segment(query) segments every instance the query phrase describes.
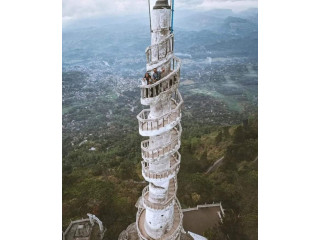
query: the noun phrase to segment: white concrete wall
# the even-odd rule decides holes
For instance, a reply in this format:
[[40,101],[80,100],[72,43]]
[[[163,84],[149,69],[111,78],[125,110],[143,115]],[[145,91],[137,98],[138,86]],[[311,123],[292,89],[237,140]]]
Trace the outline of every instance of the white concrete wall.
[[171,135],[170,131],[167,132],[157,136],[150,137],[149,146],[150,149],[155,149],[163,146],[167,144],[171,141]]
[[158,101],[151,103],[150,108],[150,113],[149,118],[156,118],[161,116],[167,113],[171,110],[171,93],[167,93],[166,95],[158,99]]
[[162,41],[163,40],[170,34],[170,29],[169,31],[170,26],[171,16],[171,10],[169,9],[153,9],[151,13],[151,26],[152,30],[151,39],[151,45],[155,44]]
[[167,156],[167,158],[161,158],[160,160],[152,162],[149,163],[149,170],[153,172],[164,172],[166,170],[170,169],[170,160]]
[[174,205],[173,205],[167,209],[161,210],[152,210],[146,211],[146,216],[145,229],[148,235],[155,239],[159,238],[164,234],[166,230],[171,228],[172,226],[172,222],[174,210]]
[[164,181],[162,182],[156,184],[158,185],[156,185],[152,183],[149,184],[149,201],[152,202],[156,203],[161,201],[165,201],[167,197],[168,188],[169,184],[169,181]]
[[[151,45],[153,45],[159,43],[169,36],[170,32],[171,10],[169,9],[153,9],[151,15],[151,26],[152,30],[151,37]],[[152,61],[156,61],[158,58],[158,52],[153,50],[152,54],[152,58],[151,56]],[[165,67],[166,72],[165,76],[167,75],[170,69],[170,63],[168,63],[163,65],[163,67]],[[165,52],[166,52],[165,48],[160,48],[159,53],[160,56],[165,56]]]

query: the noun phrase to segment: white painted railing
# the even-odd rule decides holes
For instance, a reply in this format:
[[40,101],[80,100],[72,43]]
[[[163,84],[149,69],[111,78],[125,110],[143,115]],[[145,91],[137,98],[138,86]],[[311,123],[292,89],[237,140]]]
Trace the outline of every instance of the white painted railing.
[[96,216],[91,214],[86,214],[90,217],[89,218],[81,219],[73,221],[71,221],[71,222],[63,234],[63,240],[66,240],[66,236],[69,232],[71,228],[72,228],[74,224],[80,223],[84,223],[86,222],[91,223],[92,227],[94,224],[93,220],[97,222],[99,226],[100,234],[101,239],[102,239],[106,230],[105,228],[104,230],[103,224]]
[[[179,221],[178,226],[171,234],[170,230],[169,233],[164,235],[160,240],[176,240],[180,235],[182,230],[183,214],[182,212],[180,203],[177,198],[175,198],[175,202],[177,205],[177,206],[179,213]],[[174,223],[173,226],[175,225]]]
[[140,85],[141,93],[141,97],[142,99],[149,98],[153,98],[159,96],[160,94],[168,92],[176,89],[177,88],[180,81],[180,71],[181,61],[178,57],[173,57],[172,60],[172,65],[177,67],[175,69],[173,66],[173,71],[168,74],[168,75],[164,77],[152,84],[146,85]]
[[224,210],[222,206],[221,202],[219,203],[205,204],[201,205],[197,205],[197,206],[193,208],[183,209],[183,212],[194,211],[196,211],[200,209],[201,208],[202,208],[219,207],[220,209],[221,210],[217,212],[217,213],[222,223],[224,215]]
[[181,142],[180,144],[180,140],[182,129],[181,125],[179,122],[178,125],[172,130],[176,132],[176,136],[168,143],[164,145],[154,149],[150,149],[149,144],[150,146],[150,141],[149,139],[141,142],[141,148],[142,158],[145,160],[154,160],[161,157],[168,155],[168,154],[176,152],[180,148]]
[[165,201],[158,203],[154,203],[150,202],[148,198],[149,190],[149,186],[146,186],[143,190],[142,195],[143,203],[148,207],[153,209],[160,210],[166,208],[173,203],[173,201],[175,198],[175,196],[177,184],[175,179],[172,179],[173,183],[173,192],[170,192],[171,189],[169,188],[171,187],[169,184],[168,195],[168,199],[165,200]]
[[[177,215],[174,220],[173,227],[177,226],[176,229],[171,230],[160,238],[160,240],[175,240],[180,236],[181,232],[183,229],[182,225],[183,219],[183,215],[180,203],[176,197],[175,198],[175,209],[176,207],[179,213],[179,214],[178,218]],[[144,237],[140,230],[139,225],[140,220],[142,212],[146,210],[143,208],[139,208],[136,215],[136,220],[138,236],[139,236],[140,240],[149,240],[148,238]],[[177,223],[174,221],[176,220],[180,221]]]
[[179,170],[181,158],[181,156],[179,152],[176,152],[172,157],[173,160],[174,161],[170,162],[170,168],[164,171],[158,172],[156,172],[149,170],[149,163],[144,161],[141,161],[142,167],[142,173],[145,178],[159,179],[163,179],[168,177],[172,175],[177,173]]
[[136,215],[136,222],[138,235],[140,239],[141,240],[148,240],[148,239],[144,237],[140,230],[139,223],[142,212],[146,209],[140,208],[139,208]]
[[174,97],[175,98],[171,99],[175,104],[176,105],[174,109],[172,109],[167,113],[159,117],[155,118],[150,118],[150,109],[145,109],[140,112],[137,117],[139,123],[139,127],[140,131],[150,131],[159,130],[159,129],[164,127],[168,124],[175,121],[179,118],[181,117],[181,109],[183,102],[180,92],[178,90],[174,93]]
[[[157,62],[158,61],[160,61],[168,56],[168,55],[173,53],[174,37],[174,36],[175,35],[171,34],[168,36],[162,41],[156,44],[150,46],[146,48],[145,52],[146,54],[147,63],[151,65]],[[152,61],[152,56],[157,58],[156,59],[155,61]]]

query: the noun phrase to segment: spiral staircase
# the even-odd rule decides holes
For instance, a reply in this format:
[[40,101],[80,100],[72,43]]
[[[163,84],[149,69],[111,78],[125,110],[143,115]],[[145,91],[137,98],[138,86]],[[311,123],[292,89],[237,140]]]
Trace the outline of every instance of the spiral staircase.
[[136,223],[138,235],[140,239],[147,240],[159,239],[164,240],[179,240],[183,230],[182,225],[183,216],[180,204],[176,196],[177,188],[177,176],[180,165],[181,157],[178,151],[181,143],[181,134],[182,130],[180,122],[181,118],[181,109],[183,102],[181,95],[178,89],[180,78],[180,71],[181,63],[180,59],[174,56],[174,34],[170,32],[170,27],[171,11],[167,2],[158,0],[152,12],[152,24],[151,39],[152,45],[145,50],[147,63],[146,68],[151,75],[154,68],[161,69],[165,69],[161,79],[152,84],[140,86],[141,92],[141,104],[151,107],[148,109],[142,110],[137,117],[139,125],[139,134],[149,138],[141,142],[142,163],[142,175],[150,184],[143,189],[142,195],[137,202],[138,210],[136,217]]

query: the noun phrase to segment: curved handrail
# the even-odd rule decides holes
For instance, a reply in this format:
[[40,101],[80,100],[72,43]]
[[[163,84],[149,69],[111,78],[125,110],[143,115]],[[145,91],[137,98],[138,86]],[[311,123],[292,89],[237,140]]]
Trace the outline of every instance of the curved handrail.
[[139,125],[139,130],[145,132],[145,131],[149,132],[163,128],[172,123],[178,120],[181,116],[181,109],[183,102],[180,92],[177,89],[175,96],[176,100],[172,99],[176,105],[175,108],[161,116],[153,118],[149,118],[150,116],[149,117],[151,110],[149,109],[145,109],[140,112],[137,116],[138,121]]
[[[179,222],[177,226],[178,226],[171,234],[170,231],[161,237],[160,240],[176,240],[177,237],[181,234],[183,218],[183,214],[181,210],[182,209],[180,203],[177,198],[176,196],[175,199],[175,203],[177,206],[179,213]],[[141,232],[139,226],[139,220],[143,211],[145,211],[145,209],[143,208],[139,208],[137,212],[136,217],[137,230],[139,238],[143,240],[148,240],[148,238],[145,238]]]
[[181,60],[175,56],[172,59],[176,61],[177,65],[176,69],[173,70],[173,71],[163,78],[162,78],[155,83],[147,85],[141,85],[138,87],[143,88],[150,88],[154,87],[167,80],[173,75],[179,71],[180,71],[181,64]]
[[167,92],[171,91],[177,87],[180,81],[180,73],[181,61],[179,58],[173,57],[173,62],[176,66],[177,67],[166,76],[156,82],[152,84],[146,85],[141,85],[139,86],[141,90],[141,98],[144,99],[149,98],[151,99],[160,95],[163,93],[167,93]]
[[175,200],[175,201],[178,207],[180,215],[180,220],[178,226],[178,227],[174,232],[169,235],[171,235],[170,238],[166,238],[168,237],[165,235],[161,238],[159,239],[163,240],[162,239],[164,240],[166,239],[175,240],[179,235],[180,234],[181,234],[183,218],[183,214],[181,208],[182,210],[180,203],[176,197]]
[[[172,194],[168,199],[163,202],[162,202],[155,204],[149,201],[146,196],[149,192],[149,186],[146,186],[143,190],[142,194],[143,198],[143,203],[148,207],[157,210],[163,209],[169,206],[172,202],[175,197],[175,194]],[[174,182],[174,192],[176,192],[176,187],[175,180],[173,180]],[[169,189],[168,190],[169,192]]]
[[[141,161],[142,167],[142,174],[148,178],[159,179],[167,178],[168,177],[174,173],[179,170],[180,166],[181,156],[179,152],[177,152],[173,155],[174,163],[169,169],[158,173],[149,170],[149,163],[145,161]],[[177,155],[178,157],[174,156]]]
[[169,34],[166,38],[159,42],[155,44],[151,45],[146,48],[145,52],[146,54],[148,50],[154,47],[159,46],[159,45],[164,43],[165,42],[169,40],[167,39],[173,38],[174,34]]
[[139,220],[141,216],[142,212],[146,209],[140,208],[139,208],[136,215],[136,222],[138,235],[140,239],[144,240],[148,240],[148,239],[144,237],[140,230],[139,225]]
[[163,128],[164,128],[169,124],[171,124],[178,120],[181,116],[181,109],[182,103],[179,103],[176,108],[170,112],[156,118],[147,118],[148,115],[149,117],[150,110],[143,110],[138,116],[139,128],[140,132],[147,132],[158,131]]
[[170,99],[173,100],[176,105],[177,103],[176,107],[167,113],[156,118],[149,118],[150,109],[145,109],[140,112],[137,116],[138,121],[142,123],[160,121],[158,120],[162,120],[165,118],[170,116],[171,114],[176,113],[176,112],[181,110],[181,105],[182,107],[183,101],[180,92],[177,90],[174,97],[174,98]]
[[149,147],[150,139],[145,140],[141,142],[142,158],[144,158],[144,160],[151,159],[149,160],[154,160],[164,156],[172,152],[173,150],[176,151],[179,149],[181,142],[180,144],[180,140],[182,129],[181,125],[182,124],[178,123],[177,127],[173,128],[173,130],[177,132],[177,136],[176,136],[168,143],[164,145],[157,148],[151,149]]
[[151,110],[149,109],[144,109],[137,115],[137,119],[142,122],[150,122],[160,120],[166,117],[172,113],[172,112],[177,111],[178,107],[179,109],[183,103],[183,101],[180,93],[178,89],[177,92],[176,90],[177,94],[175,97],[170,99],[176,104],[176,107],[167,113],[164,114],[158,117],[154,118],[149,118],[149,114]]
[[[158,43],[147,47],[145,51],[146,55],[147,63],[152,65],[153,64],[167,57],[169,55],[167,54],[173,53],[174,35],[175,34],[169,34],[165,39]],[[160,56],[160,45],[161,47],[164,43],[165,45],[165,54],[161,59]],[[152,60],[152,52],[155,50],[157,54],[157,60],[153,61]]]

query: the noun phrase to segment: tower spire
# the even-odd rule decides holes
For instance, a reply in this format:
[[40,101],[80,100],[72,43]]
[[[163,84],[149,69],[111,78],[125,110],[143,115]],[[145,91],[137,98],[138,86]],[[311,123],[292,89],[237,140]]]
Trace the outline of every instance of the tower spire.
[[170,9],[170,7],[168,3],[168,0],[157,0],[154,7],[152,8],[155,9],[161,9],[165,8],[166,9]]

